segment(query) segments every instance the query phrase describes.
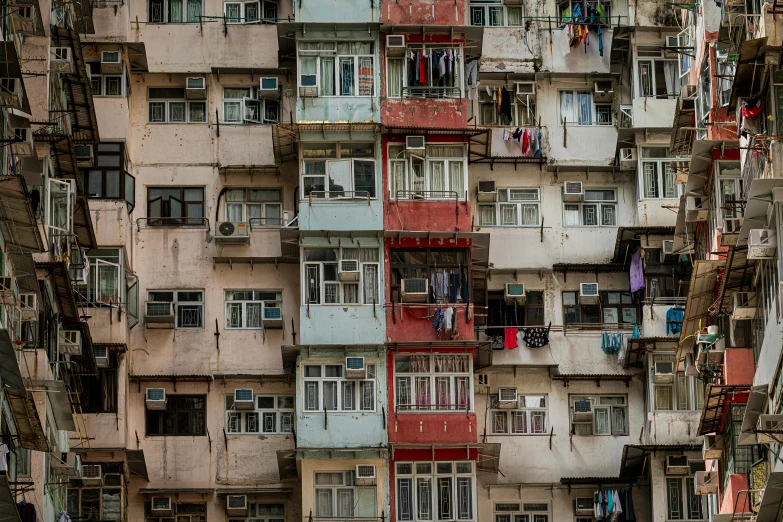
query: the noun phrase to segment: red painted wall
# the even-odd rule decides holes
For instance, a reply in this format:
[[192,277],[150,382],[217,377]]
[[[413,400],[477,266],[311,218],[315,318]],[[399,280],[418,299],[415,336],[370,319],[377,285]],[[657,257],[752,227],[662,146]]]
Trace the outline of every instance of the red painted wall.
[[465,14],[465,0],[435,2],[431,0],[407,0],[398,3],[397,0],[381,0],[381,23],[385,24],[418,25],[466,25]]
[[753,383],[755,371],[753,348],[727,348],[724,353],[723,379],[725,385],[749,385]]
[[746,492],[739,493],[749,488],[747,475],[743,474],[731,474],[725,488],[721,493],[720,504],[720,514],[742,513],[750,511],[749,507],[748,496]]

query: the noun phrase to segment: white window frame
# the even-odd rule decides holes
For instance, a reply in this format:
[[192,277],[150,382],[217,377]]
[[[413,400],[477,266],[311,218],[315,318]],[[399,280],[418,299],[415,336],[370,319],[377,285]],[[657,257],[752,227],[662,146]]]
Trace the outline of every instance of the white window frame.
[[[497,190],[497,201],[493,203],[478,203],[478,210],[479,226],[514,227],[535,227],[540,226],[541,219],[540,198],[540,190],[537,188],[525,187],[517,187],[513,188],[501,188]],[[530,207],[535,208],[536,215],[536,219],[535,223],[521,223],[523,213],[526,207]],[[507,223],[503,222],[503,209],[507,207],[514,207],[516,219],[514,223]],[[526,194],[535,195],[534,199],[512,199],[513,191],[526,191],[522,194]],[[484,220],[482,209],[488,210],[492,209],[494,217],[491,223]],[[505,199],[501,200],[501,193]]]
[[[177,24],[181,23],[198,24],[201,19],[193,20],[187,19],[189,14],[188,11],[187,0],[183,0],[181,8],[183,17],[183,21],[179,22],[173,22],[165,21],[169,19],[170,6],[170,0],[162,0],[163,4],[163,8],[160,21],[153,21],[151,9],[152,7],[150,3],[147,10],[148,16],[148,24]],[[201,5],[199,15],[203,17],[204,9],[204,0],[199,0]]]
[[[477,519],[476,509],[477,505],[475,463],[471,461],[416,461],[412,462],[395,462],[395,479],[396,521],[401,522],[410,522],[439,520],[462,521],[472,521]],[[450,488],[450,497],[447,501],[452,513],[441,513],[440,509],[446,504],[439,496],[443,486],[441,481]],[[451,464],[451,472],[438,472],[438,464],[443,466]],[[404,509],[402,503],[407,498],[411,503]],[[461,501],[468,501],[468,506],[460,506]],[[401,493],[404,487],[408,490],[405,495]],[[427,502],[420,501],[428,496]],[[469,465],[470,471],[464,471]],[[461,508],[467,507],[467,512]]]
[[[282,189],[279,187],[227,187],[226,195],[224,203],[224,217],[226,221],[232,221],[229,217],[229,208],[241,206],[241,218],[240,222],[249,223],[251,227],[256,226],[282,226],[283,222],[282,205]],[[249,198],[254,190],[258,190],[277,191],[279,199],[275,200],[253,200]],[[267,210],[276,208],[280,217],[279,223],[271,223],[265,222],[269,219],[275,219],[267,217]],[[260,207],[262,218],[249,218],[249,207],[254,207],[256,206]],[[233,191],[244,191],[244,198],[241,200],[229,200],[229,193]],[[254,223],[260,219],[262,223]]]
[[[617,188],[602,188],[593,187],[585,189],[582,202],[563,202],[563,227],[573,228],[578,227],[587,227],[591,228],[604,227],[616,227],[618,220],[617,212],[618,208]],[[614,192],[615,196],[614,200],[587,200],[585,199],[588,192],[596,191],[601,192],[610,190]],[[584,224],[584,210],[586,206],[595,206],[597,213],[597,224]],[[579,224],[566,224],[566,211],[578,211],[579,220]],[[604,207],[613,207],[614,224],[604,224]]]
[[[705,397],[704,383],[695,377],[691,376],[685,376],[682,372],[673,374],[673,382],[665,384],[655,382],[655,362],[671,362],[676,364],[676,353],[657,353],[648,355],[650,401],[653,411],[702,411]],[[658,390],[668,390],[668,394],[671,404],[671,408],[658,407]],[[680,403],[683,398],[690,407],[680,408]],[[697,393],[697,389],[700,385],[703,390],[700,398]]]
[[[703,496],[695,494],[694,476],[665,476],[666,482],[665,486],[666,496],[666,520],[670,521],[707,520]],[[672,485],[676,482],[679,483],[678,486],[681,504],[681,508],[684,516],[676,517],[672,510],[670,494]],[[700,505],[701,517],[697,518],[691,518],[691,501],[697,501]]]
[[[340,520],[349,520],[353,519],[366,520],[374,520],[377,516],[377,486],[359,486],[355,484],[355,472],[340,470],[322,470],[314,471],[313,484],[314,489],[313,506],[313,519]],[[351,504],[353,508],[350,515],[340,512],[340,492],[350,492],[353,500]],[[358,509],[361,502],[359,498],[360,491],[365,491],[373,501],[363,505],[373,507],[373,514],[359,514]],[[327,493],[331,499],[329,503],[332,509],[328,516],[319,512],[319,493]],[[318,484],[318,474],[327,475],[342,475],[341,483]]]
[[[382,255],[379,248],[371,248],[363,249],[344,247],[337,249],[328,249],[310,247],[304,248],[302,266],[302,304],[318,306],[346,305],[357,306],[374,306],[380,298],[381,265]],[[359,282],[343,282],[339,280],[339,266],[341,260],[354,260],[353,252],[346,254],[346,251],[357,250],[359,264]],[[336,261],[312,261],[306,260],[307,250],[338,250],[338,256]],[[375,266],[376,275],[375,288],[376,296],[365,296],[365,267]],[[309,301],[309,292],[310,286],[308,276],[315,275],[319,281],[318,294],[319,299],[315,301]],[[324,280],[325,269],[324,264],[337,264],[338,273],[336,280]],[[358,285],[356,302],[346,302],[345,298],[347,285]],[[377,261],[361,261],[361,250],[378,250]],[[337,288],[339,294],[337,301],[326,303],[327,288]],[[310,271],[317,269],[318,273],[314,274]]]
[[[423,157],[420,153],[406,152],[403,143],[394,142],[388,144],[387,152],[389,159],[389,195],[392,200],[402,199],[443,201],[444,200],[454,200],[449,193],[456,192],[458,201],[465,201],[467,197],[467,187],[468,179],[467,149],[464,143],[427,143]],[[452,187],[459,190],[445,190],[439,195],[433,194],[432,185],[432,164],[441,161],[444,175],[444,187],[450,187],[451,181],[451,163],[461,164],[462,177],[463,181],[461,187]],[[430,155],[431,147],[462,148],[462,156],[446,157]],[[424,175],[423,186],[415,186],[413,166],[414,162],[423,162]],[[395,173],[395,166],[402,169],[403,188],[397,187],[394,179]],[[397,191],[403,192],[403,197],[397,198]]]
[[[320,97],[371,97],[376,96],[377,87],[376,86],[378,73],[377,69],[376,48],[376,42],[357,41],[335,41],[303,42],[315,44],[333,44],[331,49],[302,49],[300,44],[298,51],[298,86],[303,88],[302,75],[303,69],[301,63],[303,58],[315,58],[316,65],[315,80],[315,85],[306,85],[316,87]],[[373,67],[372,90],[369,94],[359,94],[359,61],[370,59]],[[339,72],[341,59],[353,59],[354,73],[351,94],[341,94],[340,76]],[[321,82],[321,71],[325,63],[324,58],[333,60],[333,65],[334,94],[325,94]],[[371,54],[338,54],[338,44],[353,44],[351,43],[371,44]]]
[[[637,98],[655,98],[660,97],[664,99],[675,98],[679,96],[680,88],[680,83],[679,79],[681,75],[680,71],[679,60],[675,57],[670,58],[666,57],[666,51],[659,45],[640,45],[635,47],[634,58],[634,86]],[[659,90],[656,78],[656,66],[658,62],[674,63],[677,64],[674,78],[673,79],[675,92],[670,94],[666,93],[658,94]],[[651,81],[650,86],[653,92],[647,95],[642,94],[642,85],[641,64],[648,62],[650,63]]]
[[[469,5],[469,22],[471,26],[486,27],[520,27],[524,25],[525,21],[525,11],[523,5],[514,5],[508,6],[503,3],[503,0],[472,0]],[[509,25],[508,20],[508,9],[520,9],[520,25]],[[483,23],[474,23],[474,10],[476,11],[480,9],[483,11]],[[502,18],[499,23],[489,23],[491,18],[490,14],[492,11],[499,12]]]
[[[712,206],[715,210],[712,214],[716,226],[725,226],[725,218],[742,218],[742,212],[737,209],[729,209],[725,207],[730,203],[723,200],[722,183],[725,182],[734,185],[734,200],[737,201],[743,199],[743,188],[744,182],[741,171],[741,163],[738,161],[717,161],[715,167],[717,174],[714,176],[715,180],[715,186],[712,192],[713,196]],[[727,174],[728,169],[739,170],[736,174]]]
[[[630,433],[629,418],[628,399],[627,395],[611,394],[602,394],[598,395],[569,395],[569,418],[571,426],[571,432],[576,436],[626,436]],[[573,422],[573,411],[575,400],[593,399],[593,420],[590,422]],[[609,433],[596,433],[597,427],[596,409],[605,410],[608,415],[609,427]],[[614,409],[624,410],[624,429],[622,430],[614,426]],[[591,427],[590,434],[575,433],[575,425],[585,426],[589,425]],[[619,398],[623,399],[624,404],[611,404],[611,401]]]
[[[228,1],[224,2],[224,19],[226,24],[238,24],[242,25],[247,24],[256,24],[261,23],[262,16],[261,5],[261,0],[252,0],[250,1]],[[259,17],[255,18],[247,19],[247,8],[253,5],[256,5],[256,11]],[[239,6],[239,17],[229,16],[229,6]]]
[[[228,522],[286,522],[285,502],[276,503],[262,502],[250,502],[248,505],[248,513],[247,517],[228,516]],[[262,510],[262,506],[277,506],[282,508],[282,513],[272,513]]]
[[[676,175],[675,171],[671,169],[671,163],[676,161],[679,162],[683,160],[672,156],[668,151],[668,146],[654,146],[643,146],[639,148],[639,174],[640,198],[657,200],[664,199],[679,199],[683,193],[684,186],[676,183]],[[649,165],[654,166],[656,175],[655,186],[658,192],[657,196],[648,195],[648,189],[645,177],[645,168]],[[675,192],[672,196],[668,197],[664,194],[664,177],[668,168],[671,178],[671,182]],[[667,153],[666,157],[645,157],[645,153],[652,149],[665,149]]]
[[[100,83],[100,94],[96,94],[94,89],[92,89],[92,95],[95,97],[121,98],[126,96],[126,86],[124,60],[121,65],[123,69],[121,74],[104,74],[99,71],[90,71],[91,86],[96,81]],[[106,94],[108,82],[109,79],[117,79],[119,82],[120,92],[117,94]]]
[[[464,55],[462,45],[456,42],[451,43],[444,42],[442,43],[424,43],[412,44],[406,47],[405,54],[401,57],[387,57],[386,63],[387,71],[389,67],[389,61],[396,60],[402,60],[402,71],[401,76],[402,84],[398,86],[400,94],[388,96],[392,98],[421,99],[450,99],[461,98],[465,96],[464,79]],[[422,50],[430,52],[434,51],[449,50],[455,54],[455,66],[458,70],[454,72],[455,85],[448,87],[458,87],[459,91],[452,89],[446,90],[432,85],[431,70],[428,69],[428,85],[423,87],[422,91],[405,93],[405,89],[408,85],[408,70],[412,52]],[[387,93],[392,92],[391,79],[387,73],[386,83]]]
[[[225,425],[227,434],[236,435],[255,435],[288,434],[293,432],[295,413],[295,396],[287,395],[254,394],[254,410],[236,410],[233,406],[234,394],[226,394],[225,399]],[[263,408],[260,404],[260,399],[267,399],[272,398],[274,402],[274,408]],[[266,418],[274,419],[274,429],[270,430],[266,429]],[[290,399],[290,408],[280,401]],[[287,419],[288,429],[283,429],[283,419]],[[255,422],[255,430],[252,429],[252,422]]]
[[[478,89],[478,113],[476,117],[479,125],[494,125],[504,127],[510,126],[533,127],[537,125],[537,94],[516,94],[516,84],[512,84],[508,90],[511,97],[511,108],[512,120],[508,125],[504,125],[499,120],[499,116],[497,113],[497,103],[491,96],[487,94],[485,89]],[[490,121],[484,121],[482,107],[489,106],[491,117]],[[524,113],[527,110],[526,118],[520,118],[520,114]],[[469,103],[469,107],[472,111],[473,105]],[[532,128],[531,132],[538,132]],[[531,140],[535,137],[531,135]],[[496,86],[499,88],[503,86]]]
[[[227,330],[260,330],[264,329],[263,323],[264,311],[267,306],[278,307],[282,308],[282,290],[224,290],[224,300],[225,320],[224,325]],[[248,305],[261,305],[258,326],[248,326],[248,316],[247,309]],[[232,307],[238,307],[240,311],[241,324],[237,326],[233,326],[230,321]],[[235,298],[229,299],[229,294],[238,293],[236,292],[253,293],[253,299],[248,300]],[[275,300],[263,299],[256,299],[257,296],[261,297],[264,294],[276,294]]]
[[[302,189],[300,193],[301,201],[309,201],[310,193],[306,193],[305,181],[309,178],[321,178],[324,185],[324,191],[311,191],[318,193],[312,198],[335,200],[350,200],[357,199],[365,201],[369,199],[378,199],[378,167],[376,159],[377,151],[373,143],[361,141],[354,142],[326,142],[325,145],[335,145],[335,157],[329,157],[305,156],[304,147],[300,147],[301,172],[300,179]],[[350,174],[350,186],[337,190],[332,191],[328,181],[330,177],[330,163],[349,162]],[[373,171],[373,194],[369,194],[370,191],[356,191],[356,170],[357,164],[372,165]],[[360,157],[344,156],[343,148],[347,149],[352,145],[373,145],[373,156]],[[324,174],[308,172],[308,166],[317,164],[323,163]]]
[[[75,203],[75,185],[73,180],[49,178],[47,178],[47,203],[46,207],[47,215],[47,221],[50,238],[53,234],[64,235],[69,235],[73,233],[73,210]],[[55,212],[55,194],[58,195],[57,200],[60,204],[64,203],[65,212],[61,213]],[[65,216],[66,223],[56,223],[55,221],[58,216]]]
[[[544,394],[539,395],[527,394],[517,396],[518,406],[514,409],[508,409],[490,408],[490,430],[493,435],[548,435],[549,423],[548,405],[549,407],[548,395]],[[545,406],[525,406],[526,397],[533,399],[539,399],[543,397],[545,402]],[[541,430],[533,431],[533,417],[543,415],[543,427]],[[515,429],[515,421],[518,415],[524,417],[525,430],[519,430]],[[505,418],[503,425],[505,430],[498,430],[499,426],[495,422],[496,418]],[[495,400],[491,398],[490,401]]]
[[[94,306],[101,306],[111,303],[116,304],[125,303],[127,289],[124,282],[127,275],[125,269],[125,253],[123,247],[114,247],[110,248],[101,248],[88,250],[86,256],[90,263],[90,268],[87,276],[88,280],[81,282],[74,282],[74,291],[82,293],[82,298]],[[106,291],[106,285],[101,284],[107,280],[102,277],[103,270],[116,271],[117,279],[113,281],[116,286],[116,293],[111,292],[111,288]],[[90,287],[94,288],[94,298],[90,298]],[[116,259],[117,262],[108,261],[106,258]],[[116,256],[110,253],[116,252]]]
[[[558,125],[563,127],[563,113],[565,109],[562,106],[563,94],[571,94],[572,98],[572,107],[570,114],[566,115],[566,126],[610,126],[614,124],[614,116],[612,113],[612,103],[595,103],[593,86],[577,89],[558,89]],[[578,109],[578,101],[579,95],[586,95],[590,96],[591,111],[590,116],[590,121],[580,121],[580,112]],[[598,109],[601,108],[601,112],[608,111],[608,119],[598,122]]]
[[[222,111],[222,123],[228,125],[256,124],[279,123],[280,119],[281,109],[280,102],[276,99],[259,96],[258,87],[250,86],[223,86]],[[228,89],[241,89],[246,90],[248,95],[240,98],[226,97]],[[238,107],[240,119],[227,119],[227,106],[234,105]],[[254,109],[254,114],[248,112]]]
[[[175,88],[183,90],[183,98],[149,98],[150,89],[155,89],[156,87],[148,87],[147,112],[147,124],[204,124],[208,123],[207,105],[207,101],[189,101],[184,96],[184,87],[172,86],[159,88]],[[184,121],[171,121],[171,104],[175,103],[184,105]],[[191,115],[190,110],[193,105],[203,105],[204,109],[204,117],[203,121],[191,121],[190,118]],[[157,121],[153,121],[151,111],[153,105],[162,105],[164,109],[164,116],[163,120]]]
[[[551,515],[551,507],[549,502],[522,502],[511,501],[507,502],[495,502],[493,508],[494,518],[494,522],[549,522]],[[545,509],[540,508],[545,507]]]
[[[427,354],[417,353],[404,353],[395,355],[394,360],[394,411],[398,413],[421,413],[470,412],[474,411],[474,398],[472,373],[473,363],[471,355],[446,353]],[[436,372],[435,367],[436,357],[463,357],[467,362],[467,371]],[[397,361],[405,357],[427,357],[429,370],[425,372],[409,371],[397,371]],[[449,395],[448,404],[438,404],[436,396],[439,379],[448,379]],[[417,389],[420,384],[424,384],[425,380],[430,399],[430,404],[417,404]],[[468,407],[458,403],[458,384],[461,380],[466,387]],[[400,400],[404,394],[407,389],[409,402],[401,404]]]
[[[302,384],[302,410],[303,414],[316,413],[322,413],[326,410],[330,412],[345,412],[349,413],[364,412],[375,412],[377,400],[376,363],[366,363],[367,379],[346,379],[346,370],[343,364],[328,364],[303,362],[301,366]],[[336,382],[336,409],[324,404],[324,391],[326,384],[330,385]],[[362,402],[362,391],[368,387],[371,388],[372,403],[370,408],[369,402]],[[316,377],[306,376],[308,367],[320,367],[320,376]],[[339,368],[339,376],[326,376],[326,367]],[[317,396],[315,405],[310,400],[309,394],[312,387],[308,383],[315,385]],[[351,393],[350,397],[346,394],[347,390]]]
[[[147,301],[153,301],[151,294],[155,293],[172,292],[173,298],[175,321],[175,329],[182,329],[186,330],[203,329],[205,324],[205,314],[204,297],[205,293],[203,289],[149,289],[147,292]],[[194,310],[199,312],[200,318],[200,325],[192,326],[181,326],[180,307],[194,308]],[[186,293],[201,293],[201,301],[179,301],[179,292]]]

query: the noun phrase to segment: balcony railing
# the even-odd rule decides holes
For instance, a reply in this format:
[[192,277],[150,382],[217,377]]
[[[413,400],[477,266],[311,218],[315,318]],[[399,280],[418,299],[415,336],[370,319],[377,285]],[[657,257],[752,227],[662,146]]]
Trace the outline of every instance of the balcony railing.
[[310,191],[307,195],[308,204],[315,202],[327,200],[366,200],[367,204],[369,205],[372,198],[369,191],[356,191],[334,190],[328,191]]
[[[394,200],[442,200],[455,201],[460,200],[460,196],[457,191],[441,190],[443,191],[423,190],[399,190],[394,193]],[[466,191],[464,198],[467,201],[467,193]]]
[[138,232],[142,226],[153,228],[178,227],[179,228],[203,228],[210,229],[209,220],[205,217],[195,217],[191,218],[187,217],[145,217],[136,219],[137,229]]
[[464,404],[403,404],[395,405],[395,413],[436,412],[446,411],[459,412],[470,412],[470,403]]
[[618,119],[618,128],[633,128],[633,105],[620,105]]
[[409,98],[434,99],[449,98],[462,98],[462,92],[459,86],[411,86],[402,88],[402,98]]

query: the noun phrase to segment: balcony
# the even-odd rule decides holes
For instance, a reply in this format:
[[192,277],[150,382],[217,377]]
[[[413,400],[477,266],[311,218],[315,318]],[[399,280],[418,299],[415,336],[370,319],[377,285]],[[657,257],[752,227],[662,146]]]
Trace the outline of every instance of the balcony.
[[[474,305],[471,303],[435,304],[396,303],[392,301],[386,304],[387,337],[392,342],[433,341],[448,341],[453,339],[469,341],[474,340]],[[447,331],[444,326],[440,333],[433,328],[433,320],[437,311],[452,307],[456,311],[452,318],[453,329]]]
[[386,230],[446,231],[471,231],[471,203],[467,198],[467,194],[459,194],[455,191],[423,191],[399,190],[391,194],[385,209],[384,219]]

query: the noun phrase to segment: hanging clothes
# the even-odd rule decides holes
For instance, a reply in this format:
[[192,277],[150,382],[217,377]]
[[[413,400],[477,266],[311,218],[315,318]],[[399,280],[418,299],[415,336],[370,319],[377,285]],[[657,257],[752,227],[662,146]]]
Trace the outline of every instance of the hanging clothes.
[[599,498],[600,493],[599,491],[595,491],[593,496],[594,506],[594,518],[599,521],[602,517],[601,516],[601,507],[600,496]]
[[684,318],[684,309],[678,306],[674,306],[667,311],[666,316],[666,331],[667,335],[676,334],[680,334],[682,330],[682,325]]
[[635,253],[632,256],[630,267],[630,287],[632,294],[645,287],[644,273],[643,266],[643,261],[641,255],[641,249],[637,249]]
[[527,157],[530,154],[532,137],[530,131],[525,128],[522,141],[522,151],[523,155]]
[[456,273],[450,273],[449,276],[449,302],[453,303],[457,301],[459,296],[460,282],[460,274]]
[[451,308],[453,318],[452,321],[451,330],[451,334],[452,340],[457,334],[457,328],[458,316],[457,311],[455,307]]
[[633,336],[631,337],[635,339],[640,337],[640,334],[638,324],[635,324],[634,326],[634,330],[632,335]]
[[625,497],[626,501],[625,506],[625,519],[629,522],[634,522],[636,519],[633,506],[632,489],[625,490]]
[[443,312],[443,326],[445,331],[450,331],[452,327],[452,321],[454,314],[454,309],[451,307],[447,307]]
[[499,113],[501,117],[501,122],[504,124],[511,123],[512,121],[511,97],[509,92],[505,86],[503,86],[500,91],[502,98],[502,100],[499,105]]
[[536,151],[533,157],[538,157],[536,158],[542,157],[543,152],[542,149],[542,131],[540,127],[539,126],[537,133],[536,147]]
[[548,336],[551,328],[551,324],[547,327],[529,327],[521,328],[523,335],[522,339],[526,344],[528,348],[539,348],[549,344],[549,340]]
[[517,336],[518,332],[518,328],[505,328],[504,335],[504,348],[509,349],[514,349],[518,347]]
[[613,490],[613,494],[614,512],[616,516],[616,520],[623,512],[623,510],[620,501],[620,496],[617,490]]
[[[466,63],[465,75],[466,89],[468,92],[468,99],[474,100],[478,98],[477,94],[478,78],[478,60],[474,59]],[[453,64],[450,59],[451,66],[453,71]]]
[[444,313],[443,309],[439,307],[435,312],[433,316],[432,328],[436,331],[437,336],[440,337],[443,329],[444,317]]
[[24,501],[17,504],[17,510],[20,518],[22,522],[37,522],[37,518],[36,513],[35,506],[31,503]]
[[8,446],[4,443],[0,443],[0,472],[4,473],[8,471],[8,455],[10,452]]
[[419,64],[419,86],[428,86],[427,77],[427,59],[426,55],[423,50],[419,50],[420,57]]
[[611,490],[610,490],[606,492],[607,502],[607,517],[611,515],[614,511],[614,504],[613,495]]
[[437,299],[443,299],[447,296],[448,292],[449,278],[448,280],[449,274],[444,271],[436,272],[431,275],[430,284],[433,292],[433,296]]

